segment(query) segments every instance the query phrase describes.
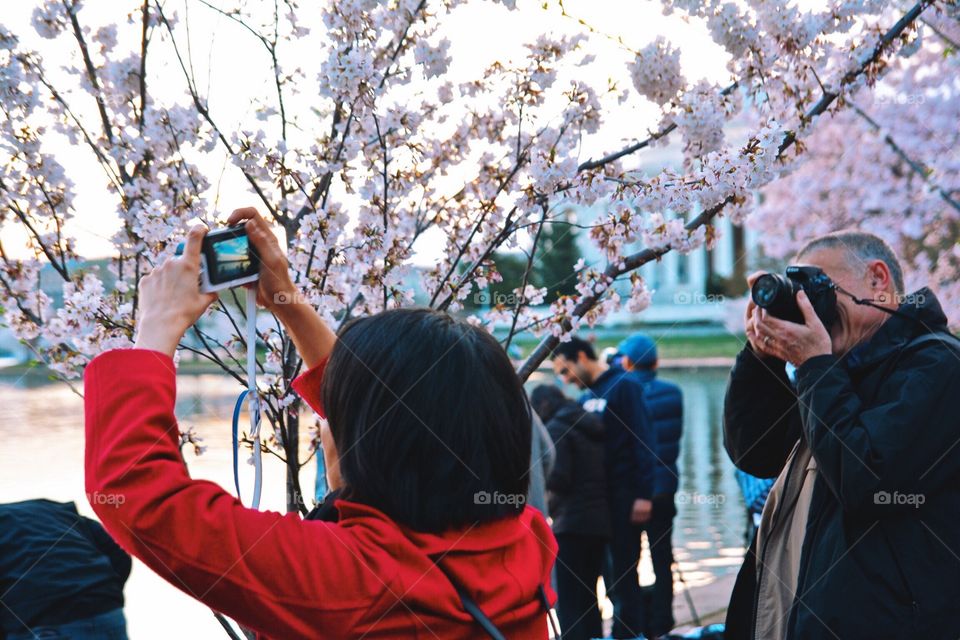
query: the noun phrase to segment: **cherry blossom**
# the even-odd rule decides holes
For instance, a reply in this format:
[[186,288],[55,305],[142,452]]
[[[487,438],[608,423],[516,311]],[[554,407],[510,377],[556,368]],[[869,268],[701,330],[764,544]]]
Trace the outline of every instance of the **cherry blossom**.
[[[93,25],[80,2],[43,2],[32,14],[31,29],[70,54],[51,56],[0,25],[0,225],[21,231],[27,258],[0,251],[0,298],[4,323],[62,378],[76,378],[92,356],[107,348],[130,345],[137,319],[136,282],[167,256],[197,219],[214,225],[222,171],[245,186],[245,194],[281,230],[298,291],[335,327],[357,316],[417,303],[459,313],[470,298],[500,279],[494,254],[508,249],[536,259],[538,230],[565,222],[570,206],[592,207],[600,217],[580,222],[601,259],[572,266],[577,292],[544,305],[546,292],[525,281],[508,300],[470,318],[491,330],[534,333],[542,339],[518,372],[527,377],[557,343],[585,325],[594,326],[622,306],[641,314],[653,295],[635,269],[669,251],[688,253],[717,241],[716,216],[760,226],[768,252],[783,254],[808,234],[846,224],[877,225],[906,254],[914,280],[933,278],[956,303],[956,213],[944,199],[957,199],[957,62],[944,38],[956,38],[956,17],[942,13],[948,4],[931,0],[898,9],[878,0],[829,0],[808,11],[786,1],[663,0],[664,10],[701,25],[729,56],[729,84],[685,76],[680,48],[662,35],[635,43],[618,68],[595,74],[597,31],[537,34],[515,57],[497,57],[471,79],[450,75],[456,45],[442,29],[462,0],[347,0],[264,11],[254,3],[202,7],[238,27],[267,70],[264,93],[253,98],[248,119],[230,123],[194,71],[186,38],[189,19],[163,3],[123,1],[129,21]],[[259,340],[266,350],[261,383],[264,413],[275,435],[267,445],[285,458],[294,484],[301,462],[285,443],[297,443],[300,404],[289,388],[301,365],[288,337],[265,317],[258,320]],[[98,168],[114,209],[98,213],[117,220],[110,265],[100,270],[82,267],[69,226],[84,217],[86,184],[73,184],[55,152],[66,140]],[[224,294],[177,352],[208,360],[242,381],[243,305],[236,292]],[[606,131],[617,108],[647,103],[659,112],[650,130],[625,131],[624,147],[585,159],[585,144]],[[183,78],[180,92],[157,91],[151,71],[159,58]],[[671,146],[681,151],[684,163],[655,165],[649,148]],[[39,281],[42,267],[59,281],[64,301],[55,306]],[[424,242],[441,247],[426,269],[415,260]],[[310,43],[311,59],[291,54],[293,41]],[[493,8],[516,20],[515,2]],[[210,156],[225,158],[224,169],[208,170]],[[916,34],[921,18],[940,32]],[[630,292],[612,286],[627,280]]]

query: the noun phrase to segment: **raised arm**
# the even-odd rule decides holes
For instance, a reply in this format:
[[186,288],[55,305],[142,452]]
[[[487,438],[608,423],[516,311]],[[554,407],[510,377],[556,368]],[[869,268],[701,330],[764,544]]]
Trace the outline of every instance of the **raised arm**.
[[308,369],[312,369],[329,356],[336,339],[335,335],[312,306],[305,302],[290,277],[286,255],[264,219],[252,208],[243,208],[233,211],[227,222],[231,225],[244,224],[250,240],[260,259],[261,265],[260,277],[256,287],[257,302],[261,306],[271,311],[284,326]]
[[[745,324],[747,343],[738,356],[731,372],[725,398],[723,415],[724,445],[735,466],[752,475],[764,478],[777,477],[801,434],[796,394],[785,372],[785,361],[775,356],[774,345],[767,344],[760,332],[763,316],[760,309],[750,299],[745,312]],[[750,288],[762,272],[755,272],[746,279]]]
[[726,392],[723,415],[724,445],[735,466],[752,475],[763,478],[777,477],[801,434],[797,399],[784,370],[784,363],[757,354],[749,343],[740,353],[731,372]]
[[[282,514],[250,510],[216,484],[189,478],[180,456],[175,406],[175,374],[172,356],[184,333],[217,297],[199,292],[200,249],[205,229],[191,229],[182,256],[169,259],[140,281],[140,315],[135,349],[110,350],[94,359],[85,370],[86,488],[89,495],[110,495],[111,501],[92,500],[92,506],[113,539],[178,588],[249,627],[282,638],[315,637],[319,626],[331,637],[344,637],[358,618],[386,588],[380,574],[391,572],[364,563],[354,535],[340,527],[318,522],[304,522],[295,514]],[[291,334],[304,345],[302,353],[308,366],[315,365],[306,373],[316,389],[334,340],[333,334],[306,304],[289,313]],[[276,292],[287,270],[277,242],[267,243],[269,230],[257,219],[251,224],[253,245],[264,250],[268,264],[257,295]],[[359,585],[354,592],[341,589],[344,582]]]
[[179,589],[252,629],[276,638],[348,637],[351,627],[387,588],[381,575],[390,575],[392,569],[364,561],[366,554],[350,530],[324,522],[303,522],[298,515],[250,510],[215,483],[190,479],[178,449],[178,430],[174,410],[176,385],[172,359],[158,352],[134,349],[116,349],[97,356],[87,367],[84,381],[86,430],[85,475],[87,495],[108,496],[110,500],[91,500],[91,505],[110,534],[121,546]]

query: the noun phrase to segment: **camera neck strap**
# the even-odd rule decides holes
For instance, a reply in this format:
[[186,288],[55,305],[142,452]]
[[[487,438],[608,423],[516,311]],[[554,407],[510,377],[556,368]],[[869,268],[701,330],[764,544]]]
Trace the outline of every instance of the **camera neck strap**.
[[262,463],[260,429],[260,405],[256,382],[256,341],[257,337],[256,322],[256,295],[254,291],[246,290],[246,341],[247,357],[246,361],[247,389],[239,395],[234,408],[232,423],[233,465],[234,481],[238,500],[241,496],[239,478],[239,449],[238,428],[240,416],[244,401],[247,401],[250,424],[249,437],[252,442],[252,455],[254,470],[254,486],[251,507],[255,509],[259,508],[262,484]]
[[834,283],[833,286],[836,291],[848,297],[856,304],[862,306],[869,306],[875,308],[888,314],[903,318],[915,322],[920,322],[918,319],[902,312],[896,309],[893,309],[879,305],[870,300],[859,298]]

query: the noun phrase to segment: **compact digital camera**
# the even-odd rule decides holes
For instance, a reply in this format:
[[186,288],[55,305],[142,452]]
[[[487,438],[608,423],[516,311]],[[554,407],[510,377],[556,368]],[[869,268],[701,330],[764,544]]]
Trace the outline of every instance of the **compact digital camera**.
[[[202,292],[209,293],[254,282],[259,278],[260,261],[254,247],[250,244],[245,227],[241,225],[208,232],[203,239],[201,249],[201,277],[200,288]],[[185,245],[181,242],[176,249],[176,255],[182,254]]]
[[754,283],[751,289],[752,300],[757,306],[766,310],[775,317],[800,324],[804,323],[802,313],[796,301],[796,296],[801,290],[805,292],[821,322],[829,330],[837,317],[837,308],[836,286],[832,281],[820,268],[812,266],[788,266],[784,275],[769,273],[761,275]]

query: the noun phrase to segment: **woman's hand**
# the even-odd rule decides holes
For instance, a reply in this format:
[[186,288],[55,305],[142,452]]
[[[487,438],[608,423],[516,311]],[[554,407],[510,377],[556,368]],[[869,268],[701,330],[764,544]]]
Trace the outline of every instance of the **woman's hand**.
[[217,293],[201,293],[199,288],[200,266],[200,252],[202,241],[208,230],[204,227],[197,226],[191,229],[186,239],[184,251],[181,256],[169,258],[140,281],[138,287],[138,315],[135,347],[162,352],[172,357],[180,340],[188,328],[194,324],[204,312],[217,298]]
[[256,298],[259,305],[275,313],[284,305],[289,305],[297,301],[298,292],[289,275],[287,258],[276,237],[271,231],[267,223],[253,207],[234,210],[226,222],[230,225],[244,224],[250,242],[258,254],[260,262],[260,270],[259,279],[256,285]]
[[307,367],[312,369],[331,353],[336,337],[319,315],[314,307],[302,300],[299,291],[290,278],[286,256],[277,239],[270,230],[269,226],[254,208],[242,208],[234,211],[227,220],[230,225],[244,224],[249,238],[260,259],[260,273],[256,288],[257,303],[271,311],[283,324]]

